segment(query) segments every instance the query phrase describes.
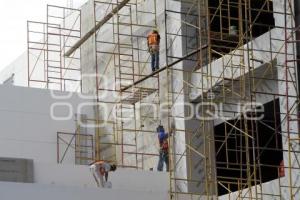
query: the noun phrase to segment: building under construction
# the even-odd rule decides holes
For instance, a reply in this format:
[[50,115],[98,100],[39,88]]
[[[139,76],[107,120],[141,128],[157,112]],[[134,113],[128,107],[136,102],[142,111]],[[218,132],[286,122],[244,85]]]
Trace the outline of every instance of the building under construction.
[[[89,0],[79,8],[49,5],[44,9],[48,19],[44,22],[28,21],[28,51],[0,74],[0,78],[3,82],[0,117],[4,124],[0,148],[3,166],[10,166],[10,161],[21,162],[12,158],[26,159],[26,179],[18,180],[22,173],[15,175],[13,179],[0,169],[0,180],[32,183],[32,186],[12,185],[0,181],[0,193],[8,194],[10,186],[19,188],[23,197],[33,199],[39,195],[50,199],[48,185],[57,197],[63,199],[103,198],[108,199],[148,199],[203,200],[219,199],[300,200],[300,134],[299,130],[300,116],[299,98],[300,78],[300,3],[296,0]],[[103,160],[117,164],[118,169],[113,177],[111,190],[96,188],[87,166],[95,160]],[[158,125],[164,126],[167,132],[173,135],[168,138],[170,172],[156,172],[159,153],[157,130]],[[147,34],[156,28],[160,34],[160,69],[152,73],[150,65],[151,59],[147,47]],[[30,87],[26,88],[6,86],[11,85]],[[67,186],[64,194],[59,190]]]

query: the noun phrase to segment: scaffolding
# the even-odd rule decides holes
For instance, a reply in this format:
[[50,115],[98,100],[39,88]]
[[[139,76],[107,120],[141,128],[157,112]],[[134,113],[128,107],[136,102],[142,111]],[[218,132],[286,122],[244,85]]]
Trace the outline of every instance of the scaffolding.
[[[183,86],[178,88],[170,85],[168,92],[172,99],[170,105],[175,106],[178,98],[189,96],[193,103],[200,104],[196,111],[202,116],[200,120],[195,119],[199,125],[194,129],[176,130],[177,139],[185,140],[186,148],[179,151],[175,149],[176,145],[175,137],[169,140],[171,146],[170,196],[175,199],[208,199],[212,198],[229,199],[280,199],[284,198],[293,199],[299,198],[299,182],[296,175],[299,170],[299,118],[299,97],[295,74],[297,66],[297,60],[295,50],[297,42],[295,36],[299,28],[294,26],[295,15],[292,2],[288,0],[284,1],[280,4],[275,1],[221,1],[182,1],[180,10],[171,10],[173,1],[166,1],[166,25],[181,18],[182,27],[172,32],[166,30],[166,38],[170,38],[171,44],[166,44],[168,51],[176,37],[180,37],[183,42],[183,52],[187,53],[206,44],[208,48],[200,48],[199,55],[185,59],[180,59],[181,55],[176,56],[172,51],[166,54],[168,62],[174,62],[174,58],[182,61],[177,66],[167,69],[171,81],[181,73],[189,73],[188,78],[183,80]],[[258,120],[252,120],[258,115],[257,106],[261,101],[265,110],[265,117]],[[173,121],[181,117],[171,108],[168,127],[172,126]],[[250,110],[244,113],[234,107],[250,104]],[[275,16],[273,20],[284,19],[282,23],[278,22],[272,22],[270,15]],[[182,63],[182,72],[178,69]],[[275,190],[269,188],[272,183]],[[184,175],[182,168],[188,172]],[[269,170],[272,174],[267,175]]]
[[47,11],[46,22],[28,21],[27,24],[27,56],[28,64],[27,75],[28,86],[33,87],[50,89],[64,91],[81,91],[80,50],[78,50],[69,57],[64,57],[64,55],[74,43],[81,38],[81,11],[77,9],[63,7],[51,5],[47,5]]
[[[96,135],[98,147],[96,147],[101,153],[95,155],[100,159],[111,160],[117,162],[120,166],[140,169],[144,169],[144,162],[157,155],[156,151],[150,150],[146,150],[143,143],[144,138],[155,135],[155,128],[146,130],[142,122],[144,117],[142,113],[138,113],[137,109],[149,102],[159,105],[159,75],[152,76],[146,83],[127,91],[125,88],[132,84],[136,81],[147,76],[148,70],[149,58],[145,42],[147,32],[156,27],[156,1],[152,1],[146,9],[140,1],[136,0],[129,2],[103,25],[96,33],[96,61],[104,65],[97,64],[97,73],[103,75],[96,77],[98,103],[104,103],[110,110],[108,116],[99,116],[101,121],[112,122],[104,128],[98,130],[98,135]],[[121,1],[95,1],[95,26],[105,19],[105,14],[114,12]],[[114,82],[107,83],[103,83],[103,76],[114,76]],[[116,149],[116,154],[107,156],[104,150],[112,149]],[[107,102],[107,96],[102,97],[103,92],[107,92],[114,97]],[[156,121],[155,116],[150,119]],[[106,37],[109,35],[113,37]]]
[[71,159],[71,160],[75,158],[75,164],[80,165],[87,165],[93,162],[94,160],[94,136],[90,134],[84,134],[78,133],[80,132],[75,133],[57,132],[57,162],[58,164],[62,164],[67,158]]
[[[92,90],[96,96],[95,119],[91,119],[96,125],[106,124],[95,128],[93,158],[97,160],[101,159],[116,163],[121,167],[133,168],[141,170],[153,170],[158,159],[158,151],[156,127],[161,124],[165,126],[166,130],[173,133],[169,138],[170,186],[170,199],[299,199],[300,193],[299,173],[300,169],[299,154],[299,88],[297,88],[297,65],[296,46],[300,44],[296,37],[300,27],[295,27],[295,15],[292,0],[286,0],[181,0],[147,1],[141,0],[98,0],[93,2],[93,24],[90,30],[85,30],[86,35],[72,36],[77,39],[67,48],[61,48],[62,44],[61,24],[52,22],[40,23],[42,39],[35,43],[29,39],[29,51],[39,51],[38,61],[43,63],[37,73],[43,73],[43,80],[36,80],[32,77],[35,66],[29,63],[29,83],[37,82],[42,83],[43,87],[52,88],[52,84],[59,85],[58,89],[64,90],[66,78],[61,75],[65,65],[54,66],[60,70],[55,79],[50,73],[52,67],[49,56],[52,51],[61,59],[73,59],[62,55],[74,55],[85,48],[85,42],[93,40],[95,61],[94,77],[80,80],[83,86]],[[154,73],[150,72],[150,58],[146,48],[146,35],[154,28],[159,28],[162,37],[161,44],[161,68]],[[58,32],[60,43],[53,43],[60,50],[50,49],[49,40],[53,30]],[[82,68],[76,68],[84,77],[86,61]],[[104,77],[113,77],[108,80]]]

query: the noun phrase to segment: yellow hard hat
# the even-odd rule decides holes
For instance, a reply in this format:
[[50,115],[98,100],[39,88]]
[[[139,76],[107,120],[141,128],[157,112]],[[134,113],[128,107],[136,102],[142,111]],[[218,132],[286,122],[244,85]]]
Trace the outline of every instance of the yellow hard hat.
[[155,32],[159,32],[158,28],[155,28],[151,31]]

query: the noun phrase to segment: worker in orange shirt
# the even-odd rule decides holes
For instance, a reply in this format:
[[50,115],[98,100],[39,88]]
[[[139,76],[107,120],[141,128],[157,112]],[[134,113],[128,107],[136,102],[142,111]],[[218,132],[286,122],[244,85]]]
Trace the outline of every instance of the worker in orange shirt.
[[155,29],[150,32],[147,37],[148,51],[151,55],[151,66],[152,72],[159,69],[159,50],[160,40],[160,36],[157,29]]
[[[108,162],[102,161],[96,161],[90,164],[90,170],[93,176],[94,177],[98,187],[106,187],[106,183],[108,182],[108,172],[111,171],[115,171],[116,169],[116,165],[107,163]],[[105,182],[104,180],[103,176],[104,178],[105,176]]]

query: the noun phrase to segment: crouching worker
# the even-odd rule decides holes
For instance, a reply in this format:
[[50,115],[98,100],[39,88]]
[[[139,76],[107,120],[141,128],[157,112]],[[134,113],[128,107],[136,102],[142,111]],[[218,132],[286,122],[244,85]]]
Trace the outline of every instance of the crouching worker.
[[[116,169],[116,165],[107,163],[108,162],[102,161],[96,161],[90,164],[90,170],[96,182],[98,187],[102,187],[102,188],[106,187],[110,187],[107,185],[111,182],[108,182],[108,175],[109,171],[115,171]],[[105,181],[104,179],[105,177]]]
[[159,159],[157,169],[159,171],[163,171],[164,163],[166,164],[166,170],[169,171],[169,152],[168,137],[172,134],[165,133],[164,127],[160,125],[160,126],[157,127],[157,129],[159,144],[160,148],[159,153]]

